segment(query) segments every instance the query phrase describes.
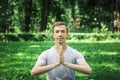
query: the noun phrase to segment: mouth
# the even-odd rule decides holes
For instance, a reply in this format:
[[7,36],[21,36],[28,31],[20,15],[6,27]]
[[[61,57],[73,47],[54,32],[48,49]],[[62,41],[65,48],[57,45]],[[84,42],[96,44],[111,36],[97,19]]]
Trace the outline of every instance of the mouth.
[[62,40],[64,38],[57,38],[58,40]]

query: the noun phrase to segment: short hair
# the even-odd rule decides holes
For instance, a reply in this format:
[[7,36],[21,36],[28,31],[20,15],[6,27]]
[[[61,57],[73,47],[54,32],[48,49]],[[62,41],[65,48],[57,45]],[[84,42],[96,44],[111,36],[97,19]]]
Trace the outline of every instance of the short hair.
[[52,27],[52,31],[54,34],[54,30],[55,26],[63,25],[66,26],[66,30],[68,34],[68,29],[67,25],[63,22],[62,21],[58,21],[54,23]]

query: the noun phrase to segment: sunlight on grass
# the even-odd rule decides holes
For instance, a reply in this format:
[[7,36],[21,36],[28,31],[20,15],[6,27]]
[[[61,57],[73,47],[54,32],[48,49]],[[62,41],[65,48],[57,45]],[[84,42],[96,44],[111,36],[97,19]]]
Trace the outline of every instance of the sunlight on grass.
[[112,56],[119,54],[119,52],[113,52],[115,51],[111,52],[105,51],[100,51],[100,53],[98,54],[105,55],[112,55],[110,56],[114,55]]
[[76,40],[72,39],[71,40],[67,40],[68,44],[69,42],[80,43],[82,42],[87,43],[107,43],[107,42],[111,43],[116,42],[120,42],[120,40],[116,40],[115,42],[115,40],[111,40],[99,41],[87,40],[89,39],[83,40],[78,40],[74,39]]
[[24,53],[20,52],[15,55],[19,56],[23,56],[23,54]]
[[39,48],[41,46],[37,45],[32,45],[28,47],[30,47],[35,48],[33,47],[38,47]]
[[[30,76],[30,72],[37,59],[41,52],[45,50],[50,48],[50,47],[54,45],[54,42],[52,41],[47,41],[43,42],[18,42],[0,43],[3,45],[0,45],[1,50],[0,51],[0,62],[1,60],[0,69],[0,76],[1,74],[0,80],[46,80],[46,74],[45,74],[38,76],[32,77]],[[87,75],[80,73],[76,72],[76,80],[118,80],[120,71],[119,65],[120,67],[120,53],[119,55],[120,49],[120,44],[119,40],[118,42],[90,42],[72,41],[67,41],[68,45],[76,49],[81,52],[84,56],[86,60],[90,65],[92,67],[93,71],[92,75]]]
[[104,54],[111,55],[116,55],[120,53],[118,52],[104,52]]

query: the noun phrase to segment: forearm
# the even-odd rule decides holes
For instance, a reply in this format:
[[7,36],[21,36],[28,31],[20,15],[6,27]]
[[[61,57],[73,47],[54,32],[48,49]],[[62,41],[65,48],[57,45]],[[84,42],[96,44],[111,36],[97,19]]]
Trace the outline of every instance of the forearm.
[[36,76],[34,75],[42,74],[49,71],[49,70],[53,70],[52,69],[57,67],[57,66],[60,64],[56,63],[54,64],[53,64],[45,66],[38,66],[33,68],[31,72],[31,76]]
[[63,65],[77,71],[83,73],[87,74],[91,74],[92,70],[89,66],[83,65],[73,64],[65,62],[64,63]]

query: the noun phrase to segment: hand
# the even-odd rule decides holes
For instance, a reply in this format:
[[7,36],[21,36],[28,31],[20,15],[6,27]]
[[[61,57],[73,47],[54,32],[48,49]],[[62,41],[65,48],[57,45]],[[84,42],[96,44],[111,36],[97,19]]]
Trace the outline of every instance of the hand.
[[59,54],[58,58],[58,61],[59,65],[64,63],[66,61],[64,61],[63,48],[61,45],[58,50],[58,56]]

